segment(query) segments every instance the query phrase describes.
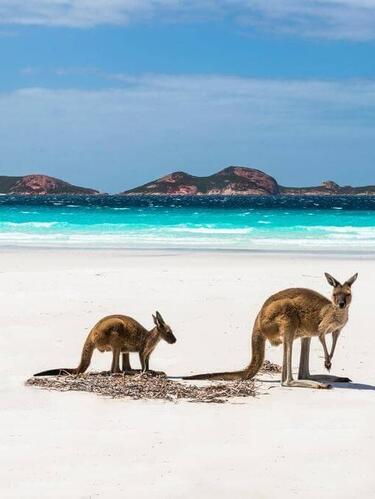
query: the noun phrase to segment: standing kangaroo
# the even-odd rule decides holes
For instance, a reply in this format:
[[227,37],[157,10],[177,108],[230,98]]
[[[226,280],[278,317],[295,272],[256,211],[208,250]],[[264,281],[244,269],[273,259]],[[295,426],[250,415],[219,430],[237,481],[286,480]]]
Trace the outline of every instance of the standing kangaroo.
[[156,312],[153,316],[155,327],[148,331],[134,319],[130,317],[122,315],[113,315],[102,318],[93,328],[86,339],[83,347],[80,364],[77,368],[69,369],[56,369],[44,371],[36,374],[33,376],[49,376],[69,374],[77,374],[84,373],[90,365],[93,352],[96,347],[100,352],[108,351],[112,351],[113,357],[111,369],[111,373],[120,373],[120,353],[123,353],[123,372],[131,371],[129,356],[129,352],[139,352],[140,361],[143,372],[149,371],[149,362],[150,356],[160,340],[163,339],[168,343],[172,344],[177,341],[171,329],[164,321],[160,313]]
[[[342,285],[329,274],[325,274],[327,281],[333,288],[332,300],[329,300],[320,294],[312,290],[300,288],[287,289],[272,296],[265,302],[258,315],[255,322],[252,335],[252,358],[250,364],[244,370],[235,372],[211,373],[186,377],[185,379],[244,380],[253,378],[262,366],[264,359],[266,339],[274,346],[283,345],[282,386],[293,387],[327,388],[331,386],[319,381],[346,382],[350,379],[331,376],[314,376],[309,373],[309,358],[310,344],[312,336],[318,336],[323,346],[325,354],[325,366],[330,369],[331,361],[339,334],[348,321],[348,310],[352,300],[351,288],[359,274],[354,275]],[[292,351],[293,343],[296,338],[301,338],[301,353],[298,380],[294,380],[292,374]],[[325,341],[325,334],[333,333],[333,343],[329,354]]]

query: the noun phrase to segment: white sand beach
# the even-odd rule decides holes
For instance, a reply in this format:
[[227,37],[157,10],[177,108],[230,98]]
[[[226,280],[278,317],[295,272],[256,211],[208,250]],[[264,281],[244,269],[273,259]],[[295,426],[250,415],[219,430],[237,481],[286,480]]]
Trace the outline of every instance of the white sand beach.
[[[2,249],[0,268],[0,288],[2,323],[0,338],[1,370],[0,401],[0,497],[15,498],[195,498],[366,498],[375,497],[375,429],[375,401],[374,260],[357,257],[313,256],[237,253],[87,251]],[[230,370],[242,368],[250,358],[250,333],[255,316],[265,299],[275,291],[294,286],[310,287],[328,295],[332,292],[323,275],[326,270],[341,280],[359,271],[359,278],[353,289],[353,300],[349,323],[341,335],[333,363],[332,374],[349,376],[353,383],[322,390],[280,387],[278,377],[265,376],[259,384],[259,396],[224,404],[171,403],[151,401],[113,400],[86,393],[51,392],[24,386],[24,381],[34,373],[47,368],[76,367],[84,340],[89,330],[101,316],[116,313],[131,315],[148,327],[152,326],[151,314],[158,309],[172,327],[178,340],[174,346],[161,342],[151,357],[151,368],[163,370],[173,376],[217,370]],[[313,340],[311,369],[315,374],[324,372],[323,352],[317,340]],[[111,354],[95,353],[90,370],[109,369]],[[281,363],[282,349],[267,346],[267,359]],[[296,371],[299,358],[299,344],[295,344],[293,363]],[[138,367],[138,358],[134,355],[130,360]]]

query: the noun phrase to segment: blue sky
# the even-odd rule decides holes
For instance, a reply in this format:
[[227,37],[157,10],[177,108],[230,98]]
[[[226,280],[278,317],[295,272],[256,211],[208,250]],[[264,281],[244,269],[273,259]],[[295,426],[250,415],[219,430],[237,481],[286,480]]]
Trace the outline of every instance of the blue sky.
[[175,170],[184,170],[197,175],[206,175],[232,164],[251,166],[267,171],[285,185],[313,185],[330,178],[344,184],[375,184],[375,57],[375,0],[27,0],[0,0],[0,58],[2,65],[0,84],[0,174],[18,175],[39,172],[110,192],[118,192]]

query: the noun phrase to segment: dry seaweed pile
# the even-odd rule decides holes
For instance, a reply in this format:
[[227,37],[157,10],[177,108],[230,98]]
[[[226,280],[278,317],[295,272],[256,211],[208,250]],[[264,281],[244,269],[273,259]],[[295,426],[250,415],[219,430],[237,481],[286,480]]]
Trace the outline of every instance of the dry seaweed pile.
[[[256,395],[256,389],[254,381],[218,382],[206,384],[202,386],[172,380],[163,375],[138,374],[131,376],[116,375],[112,376],[94,373],[87,374],[32,378],[26,381],[27,385],[35,386],[49,390],[64,391],[79,391],[90,392],[114,398],[129,398],[134,400],[145,399],[176,401],[184,399],[191,402],[206,403],[223,403],[233,398],[252,397]],[[278,372],[279,367],[268,362],[261,370],[269,372]]]
[[217,383],[204,386],[198,386],[171,380],[162,375],[154,376],[139,374],[132,376],[124,376],[120,375],[110,376],[92,373],[89,374],[34,378],[29,379],[26,384],[51,390],[64,391],[80,391],[91,392],[114,398],[130,398],[135,400],[144,399],[155,399],[173,401],[184,399],[190,401],[206,403],[211,402],[221,403],[225,402],[230,398],[255,396],[254,381],[242,381],[231,383]]

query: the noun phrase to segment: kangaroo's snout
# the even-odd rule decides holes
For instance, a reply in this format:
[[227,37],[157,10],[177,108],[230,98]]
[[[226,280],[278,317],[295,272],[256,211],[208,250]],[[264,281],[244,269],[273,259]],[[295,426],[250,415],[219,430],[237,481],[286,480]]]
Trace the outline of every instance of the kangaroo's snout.
[[173,336],[174,337],[170,339],[169,343],[172,344],[176,343],[177,339]]

